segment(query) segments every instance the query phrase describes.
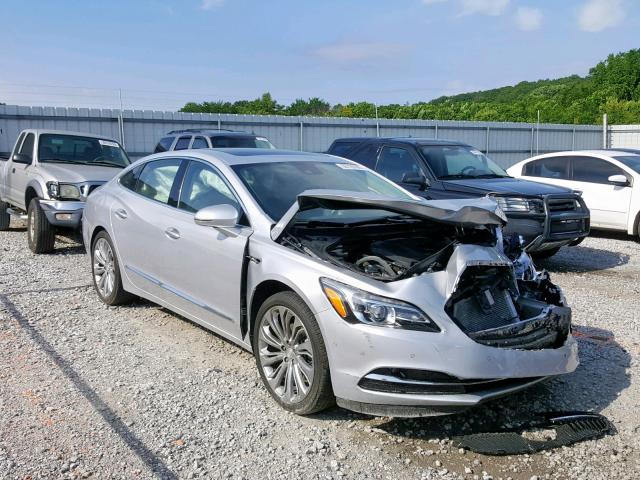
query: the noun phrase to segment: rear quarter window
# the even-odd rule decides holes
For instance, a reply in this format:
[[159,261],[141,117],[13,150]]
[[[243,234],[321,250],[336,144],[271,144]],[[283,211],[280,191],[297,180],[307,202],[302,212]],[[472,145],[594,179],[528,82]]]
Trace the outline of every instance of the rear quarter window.
[[173,142],[174,138],[175,137],[163,137],[158,143],[155,148],[154,153],[159,153],[167,151],[169,151]]

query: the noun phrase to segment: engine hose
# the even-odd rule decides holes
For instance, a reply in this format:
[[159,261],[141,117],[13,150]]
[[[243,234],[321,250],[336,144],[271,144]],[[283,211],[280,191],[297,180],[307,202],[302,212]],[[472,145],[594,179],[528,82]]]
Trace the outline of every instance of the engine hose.
[[376,256],[366,256],[355,262],[356,267],[366,262],[374,262],[378,263],[382,267],[385,272],[391,276],[396,276],[397,274],[391,267],[391,265],[387,261],[380,257]]

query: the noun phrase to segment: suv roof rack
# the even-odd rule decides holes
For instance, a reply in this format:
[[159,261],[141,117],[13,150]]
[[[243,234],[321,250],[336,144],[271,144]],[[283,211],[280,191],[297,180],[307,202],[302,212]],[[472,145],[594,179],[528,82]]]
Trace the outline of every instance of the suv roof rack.
[[191,133],[197,133],[214,132],[218,131],[231,132],[235,132],[244,133],[236,130],[225,129],[211,128],[204,128],[202,129],[187,129],[173,130],[168,132],[167,134]]

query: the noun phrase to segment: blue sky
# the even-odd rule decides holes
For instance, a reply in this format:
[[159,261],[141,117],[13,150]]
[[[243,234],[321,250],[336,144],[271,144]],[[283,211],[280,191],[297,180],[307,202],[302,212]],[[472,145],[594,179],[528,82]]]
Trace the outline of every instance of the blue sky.
[[611,53],[640,47],[640,0],[399,0],[206,0],[54,1],[4,0],[0,3],[2,62],[0,73],[0,102],[38,105],[118,106],[118,89],[122,89],[125,107],[165,109],[177,108],[188,100],[253,98],[268,90],[282,103],[317,95],[333,103],[364,100],[380,103],[413,102],[443,95],[513,84],[520,81],[587,73],[588,68]]

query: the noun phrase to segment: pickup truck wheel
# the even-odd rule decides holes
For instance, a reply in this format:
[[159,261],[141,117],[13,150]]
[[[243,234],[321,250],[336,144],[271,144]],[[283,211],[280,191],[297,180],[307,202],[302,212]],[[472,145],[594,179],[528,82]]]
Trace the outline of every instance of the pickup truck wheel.
[[335,404],[335,399],[331,385],[329,365],[325,346],[320,329],[314,316],[304,301],[293,292],[280,292],[267,299],[260,308],[254,325],[253,340],[253,347],[260,376],[265,386],[273,398],[285,409],[300,415],[308,415],[325,409]]
[[28,244],[31,251],[37,254],[50,252],[54,249],[55,239],[55,229],[48,221],[39,203],[39,199],[35,198],[29,203],[27,215],[27,230]]
[[5,231],[9,229],[11,216],[7,213],[7,209],[9,206],[9,204],[5,202],[0,201],[0,231]]
[[101,301],[108,305],[114,306],[124,304],[132,300],[133,295],[125,291],[122,285],[121,274],[117,257],[111,240],[106,231],[101,231],[96,236],[91,247],[91,252],[92,276],[95,289]]
[[559,247],[551,249],[535,252],[530,253],[531,257],[535,260],[542,260],[547,259],[551,257],[557,253],[560,249],[560,247]]

